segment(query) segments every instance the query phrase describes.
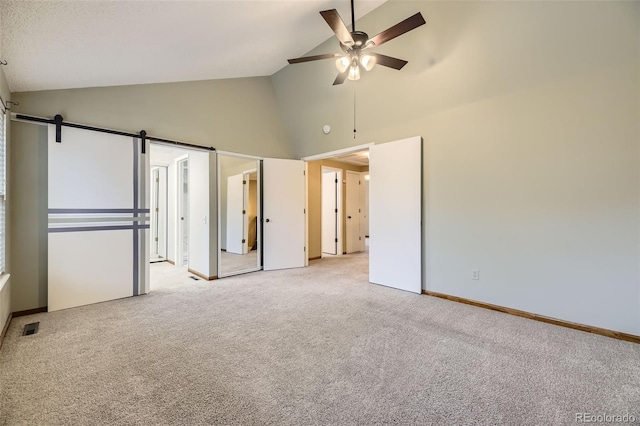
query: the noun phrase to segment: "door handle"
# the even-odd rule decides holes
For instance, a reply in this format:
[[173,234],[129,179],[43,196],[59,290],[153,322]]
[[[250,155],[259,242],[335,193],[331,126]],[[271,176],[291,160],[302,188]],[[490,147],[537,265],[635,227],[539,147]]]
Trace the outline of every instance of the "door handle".
[[181,220],[184,220],[184,217],[181,217]]
[[350,219],[353,217],[349,216],[346,218]]
[[266,222],[270,222],[270,219],[266,219]]

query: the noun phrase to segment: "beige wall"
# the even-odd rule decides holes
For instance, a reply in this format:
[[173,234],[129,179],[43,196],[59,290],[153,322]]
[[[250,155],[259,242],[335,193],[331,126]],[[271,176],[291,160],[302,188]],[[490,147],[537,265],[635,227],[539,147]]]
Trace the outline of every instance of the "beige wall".
[[[331,86],[337,72],[331,60],[288,66],[272,77],[282,117],[298,158],[371,142],[380,143],[418,135],[424,137],[423,285],[425,289],[519,309],[570,321],[640,334],[640,148],[639,107],[640,81],[640,2],[421,2],[392,0],[357,22],[360,29],[374,34],[420,10],[428,24],[380,47],[377,51],[410,61],[403,71],[377,67],[357,82],[357,140],[352,139],[354,85]],[[318,53],[338,51],[335,39],[312,51]],[[480,281],[471,280],[471,270],[480,269]],[[325,122],[333,128],[328,136],[320,131]]]
[[[346,185],[344,181],[346,178],[346,171],[349,170],[358,172],[367,171],[368,167],[357,166],[332,160],[317,160],[308,162],[308,234],[309,258],[313,259],[321,257],[322,251],[321,217],[322,187],[322,166],[327,166],[343,170],[342,195],[342,205],[345,206],[346,200]],[[346,226],[346,213],[344,207],[342,210],[342,245],[341,252],[345,252]]]
[[[151,135],[235,152],[274,157],[292,158],[292,153],[278,114],[271,82],[268,77],[159,84],[16,93],[13,98],[21,103],[14,111],[38,116],[51,117],[59,113],[68,121],[133,132],[144,129]],[[47,183],[46,131],[40,126],[17,123],[11,155],[12,169],[9,189],[14,196],[12,210],[13,222],[9,229],[12,234],[18,235],[11,247],[13,278],[12,310],[17,311],[46,306],[47,224]],[[210,227],[210,232],[218,241],[214,227]]]

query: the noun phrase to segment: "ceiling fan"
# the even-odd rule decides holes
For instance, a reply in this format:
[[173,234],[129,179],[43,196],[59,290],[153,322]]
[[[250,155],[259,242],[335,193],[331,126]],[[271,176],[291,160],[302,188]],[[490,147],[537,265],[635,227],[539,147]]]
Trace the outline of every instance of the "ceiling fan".
[[338,58],[336,63],[339,73],[332,85],[338,85],[343,83],[345,79],[356,80],[360,79],[360,67],[369,72],[377,64],[398,70],[402,68],[409,62],[370,51],[374,47],[379,46],[426,23],[420,12],[404,20],[371,38],[364,32],[355,30],[354,5],[354,0],[351,0],[351,33],[347,28],[337,11],[333,9],[319,12],[334,32],[340,43],[343,53],[334,53],[303,57],[288,60],[289,64],[293,64],[325,59]]

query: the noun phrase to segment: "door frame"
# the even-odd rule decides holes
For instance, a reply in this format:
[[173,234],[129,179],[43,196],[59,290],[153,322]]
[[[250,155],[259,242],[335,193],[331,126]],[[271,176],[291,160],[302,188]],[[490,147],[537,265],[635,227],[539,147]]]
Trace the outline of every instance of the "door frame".
[[[326,159],[330,159],[336,156],[344,154],[361,151],[368,149],[376,143],[368,143],[364,144],[342,149],[322,153],[304,157],[300,159],[306,163],[318,160]],[[306,218],[307,241],[306,244],[308,248],[308,242],[309,216],[307,213]],[[307,197],[309,192],[308,173],[307,171],[306,187]],[[309,256],[309,250],[307,250],[306,255],[306,263],[308,266]],[[307,212],[308,210],[308,204],[307,206]]]
[[[325,170],[337,173],[338,182],[336,186],[336,206],[338,211],[336,217],[336,237],[338,241],[336,243],[336,255],[341,256],[345,250],[343,238],[343,222],[344,216],[343,193],[342,189],[343,173],[343,169],[327,166],[321,166],[321,176]],[[324,196],[322,179],[321,181],[321,211],[322,209],[322,203]],[[321,220],[321,258],[323,253],[322,249],[322,242],[323,234],[322,217]]]

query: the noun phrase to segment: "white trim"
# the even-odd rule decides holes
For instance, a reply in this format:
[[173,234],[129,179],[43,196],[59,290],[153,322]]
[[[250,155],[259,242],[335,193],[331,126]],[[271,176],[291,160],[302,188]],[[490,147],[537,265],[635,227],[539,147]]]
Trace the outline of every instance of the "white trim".
[[[52,123],[50,123],[38,122],[29,120],[19,119],[17,117],[18,113],[12,112],[11,114],[10,112],[11,121],[21,122],[38,125],[47,126]],[[35,116],[31,116],[29,117],[40,118],[44,120],[50,120],[50,118],[41,117]]]
[[367,143],[369,144],[365,144],[333,151],[314,155],[310,156],[302,157],[301,160],[306,161],[313,161],[323,159],[331,158],[340,155],[365,150],[376,144],[372,143]]
[[257,160],[262,160],[265,158],[263,157],[255,156],[251,155],[243,154],[232,152],[224,151],[220,150],[216,150],[216,153],[235,157],[245,158]]
[[305,190],[305,205],[304,209],[305,215],[305,254],[305,267],[309,266],[309,254],[310,250],[309,243],[309,219],[308,221],[309,213],[309,200],[308,181],[309,173],[308,162],[305,162],[304,165]]
[[2,291],[2,290],[9,280],[10,276],[10,274],[3,273],[5,274],[0,274],[0,291]]

